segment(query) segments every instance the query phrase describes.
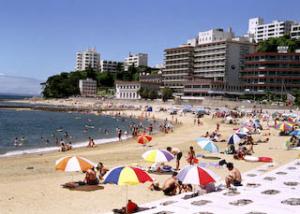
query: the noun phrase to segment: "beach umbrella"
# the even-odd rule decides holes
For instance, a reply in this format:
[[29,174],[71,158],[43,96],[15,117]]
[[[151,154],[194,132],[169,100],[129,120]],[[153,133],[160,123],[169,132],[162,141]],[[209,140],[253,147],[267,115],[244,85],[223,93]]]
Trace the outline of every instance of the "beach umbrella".
[[126,202],[127,204],[128,194],[128,186],[131,185],[136,185],[147,182],[153,182],[153,180],[148,173],[139,168],[128,166],[119,166],[112,169],[105,174],[103,184],[114,184],[122,186],[126,186]]
[[199,138],[195,141],[197,141],[197,143],[202,149],[212,153],[218,153],[219,151],[219,149],[210,139],[206,138]]
[[239,128],[236,132],[237,133],[243,133],[248,134],[249,133],[249,129],[245,127],[241,127],[243,128]]
[[147,112],[152,112],[153,110],[153,108],[151,106],[147,108]]
[[67,172],[82,171],[86,171],[89,169],[93,168],[95,165],[96,164],[87,159],[79,156],[66,156],[68,157],[64,157],[56,161],[56,165],[55,169],[58,170]]
[[212,182],[215,182],[221,178],[216,174],[210,170],[206,168],[201,167],[196,165],[189,165],[180,170],[177,176],[178,180],[182,182],[183,184],[202,185],[206,185]]
[[144,183],[148,181],[151,182],[153,181],[149,174],[141,169],[139,168],[127,166],[118,166],[108,171],[104,177],[104,179],[103,183],[106,184],[128,185],[136,185],[142,183]]
[[162,150],[157,149],[153,150],[150,150],[144,153],[142,156],[145,161],[155,163],[159,163],[171,161],[173,158],[174,160],[174,155],[168,151],[166,150]]
[[228,144],[238,144],[241,140],[241,139],[238,134],[234,134],[230,136],[228,140]]
[[279,129],[282,131],[291,131],[293,128],[293,124],[285,122],[283,122],[283,123],[279,125]]
[[151,136],[144,133],[145,134],[139,135],[137,140],[139,144],[145,145],[146,144],[152,140],[152,137]]
[[298,129],[293,131],[289,134],[292,136],[300,136],[300,129]]

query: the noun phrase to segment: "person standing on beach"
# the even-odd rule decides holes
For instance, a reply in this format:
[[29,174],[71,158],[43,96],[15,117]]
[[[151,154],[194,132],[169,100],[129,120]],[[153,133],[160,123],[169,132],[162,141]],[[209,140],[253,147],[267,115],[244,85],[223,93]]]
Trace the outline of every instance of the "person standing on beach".
[[180,166],[180,161],[182,157],[183,154],[182,153],[178,148],[171,147],[167,147],[167,151],[168,151],[174,155],[175,157],[176,155],[176,166],[175,170],[178,171]]
[[149,134],[151,135],[153,131],[153,127],[152,122],[149,126],[148,131],[149,129]]
[[191,165],[193,165],[195,161],[196,156],[195,153],[195,152],[192,146],[190,146],[190,147],[187,158],[187,162]]
[[119,141],[122,141],[122,130],[120,129],[118,129],[118,137]]

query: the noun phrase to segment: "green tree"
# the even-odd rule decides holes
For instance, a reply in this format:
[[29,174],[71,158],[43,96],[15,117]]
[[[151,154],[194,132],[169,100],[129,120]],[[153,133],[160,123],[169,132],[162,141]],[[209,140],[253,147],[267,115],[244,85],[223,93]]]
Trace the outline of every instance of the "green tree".
[[171,88],[166,87],[162,89],[162,99],[164,102],[168,100],[169,99],[173,98],[173,92]]
[[149,96],[148,94],[149,99],[153,100],[158,98],[158,92],[157,91],[152,89],[151,91],[150,89]]
[[115,86],[114,85],[114,76],[109,72],[103,72],[101,73],[97,73],[96,78],[98,86],[111,87]]

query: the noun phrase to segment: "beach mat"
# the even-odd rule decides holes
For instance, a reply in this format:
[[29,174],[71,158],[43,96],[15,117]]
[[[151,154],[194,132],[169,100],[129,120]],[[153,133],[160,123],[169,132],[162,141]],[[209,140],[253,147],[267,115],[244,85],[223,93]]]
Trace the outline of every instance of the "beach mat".
[[73,191],[78,191],[89,192],[99,190],[105,189],[104,188],[103,186],[95,185],[90,185],[84,184],[81,182],[69,182],[67,183],[62,185],[62,187]]

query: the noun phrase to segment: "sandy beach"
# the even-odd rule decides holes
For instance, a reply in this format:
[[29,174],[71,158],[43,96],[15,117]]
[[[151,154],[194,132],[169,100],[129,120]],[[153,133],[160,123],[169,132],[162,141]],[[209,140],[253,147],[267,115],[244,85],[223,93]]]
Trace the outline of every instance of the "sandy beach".
[[[143,160],[141,156],[147,149],[158,148],[165,148],[168,146],[173,146],[182,150],[185,157],[190,146],[194,146],[197,154],[210,155],[201,149],[196,143],[195,139],[203,135],[207,131],[214,131],[220,119],[214,119],[210,116],[206,116],[202,119],[203,125],[193,125],[193,114],[177,115],[173,118],[167,113],[155,112],[150,115],[155,114],[155,118],[163,120],[166,118],[171,121],[177,118],[182,124],[175,129],[174,132],[167,134],[160,133],[153,136],[152,147],[146,148],[136,143],[136,139],[131,139],[126,141],[115,143],[99,145],[95,148],[82,148],[69,151],[65,153],[57,152],[42,154],[33,154],[14,157],[9,157],[0,159],[0,164],[1,168],[0,173],[0,205],[1,213],[97,213],[102,213],[107,212],[115,208],[119,208],[125,204],[125,188],[114,185],[103,185],[103,188],[93,191],[80,191],[64,189],[61,185],[70,181],[78,181],[84,179],[84,173],[72,173],[58,172],[54,170],[55,164],[55,160],[67,155],[78,155],[83,156],[96,163],[100,161],[110,168],[120,165],[143,166],[151,166]],[[255,156],[267,156],[272,157],[276,166],[280,166],[298,157],[299,152],[295,150],[286,151],[284,144],[288,137],[278,137],[278,130],[272,129],[263,132],[271,132],[270,143],[257,145],[254,148]],[[149,191],[146,184],[128,187],[128,197],[140,204],[163,198],[165,197],[162,192]],[[263,163],[257,163],[233,160],[231,155],[217,154],[218,157],[233,161],[237,168],[244,172],[257,167]],[[229,125],[221,123],[221,130],[222,138],[226,139],[234,132],[233,128],[238,128],[238,125]],[[224,168],[215,168],[209,167],[223,178],[227,172]],[[169,175],[153,175],[151,176],[162,183]],[[127,115],[134,115],[139,116],[144,113],[141,111],[123,111]],[[223,151],[226,146],[226,142],[218,142],[217,144]],[[262,138],[262,135],[252,135],[255,140]],[[212,162],[214,161],[200,158],[200,162]],[[181,165],[187,165],[185,158],[182,158]],[[174,166],[176,162],[169,163]],[[54,104],[62,101],[55,101]]]

